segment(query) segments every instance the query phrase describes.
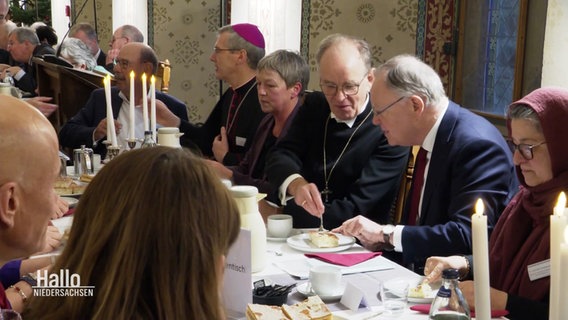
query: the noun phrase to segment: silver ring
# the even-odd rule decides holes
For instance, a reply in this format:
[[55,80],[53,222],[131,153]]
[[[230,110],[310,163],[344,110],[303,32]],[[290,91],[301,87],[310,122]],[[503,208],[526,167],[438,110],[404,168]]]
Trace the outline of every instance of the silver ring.
[[302,208],[307,202],[307,200],[304,200],[301,204]]

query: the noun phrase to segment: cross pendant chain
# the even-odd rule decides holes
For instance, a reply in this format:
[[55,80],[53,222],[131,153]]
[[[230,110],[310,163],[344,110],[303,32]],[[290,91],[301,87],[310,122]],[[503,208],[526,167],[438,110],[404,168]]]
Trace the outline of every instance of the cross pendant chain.
[[333,193],[332,192],[326,185],[326,187],[322,192],[321,190],[321,194],[325,197],[325,203],[329,203],[329,194]]

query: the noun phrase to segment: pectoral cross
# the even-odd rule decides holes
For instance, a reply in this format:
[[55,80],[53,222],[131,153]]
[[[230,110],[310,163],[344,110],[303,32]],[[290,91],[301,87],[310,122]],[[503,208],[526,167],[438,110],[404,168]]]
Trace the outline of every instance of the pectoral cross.
[[329,197],[328,199],[329,194],[330,194],[333,192],[326,187],[323,191],[321,191],[322,196],[326,197],[325,198],[325,203],[329,203]]

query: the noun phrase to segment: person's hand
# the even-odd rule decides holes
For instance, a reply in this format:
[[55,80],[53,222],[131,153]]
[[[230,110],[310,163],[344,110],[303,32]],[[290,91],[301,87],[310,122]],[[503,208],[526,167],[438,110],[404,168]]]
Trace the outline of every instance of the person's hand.
[[62,198],[58,196],[57,199],[57,205],[56,210],[52,216],[51,215],[51,219],[56,219],[62,217],[69,209],[69,205],[67,201],[66,201]]
[[[165,127],[179,127],[181,122],[180,118],[173,113],[162,101],[156,99],[156,122],[161,125]],[[148,106],[150,106],[150,99],[148,102]]]
[[12,76],[14,76],[21,70],[23,70],[18,66],[9,66],[3,69],[2,70],[1,78],[3,79],[6,75],[6,71],[8,71],[10,72]]
[[25,99],[25,101],[39,110],[44,116],[48,117],[59,107],[55,104],[49,103],[48,102],[52,100],[52,97],[41,96],[37,96],[31,98]]
[[223,164],[213,160],[206,159],[204,160],[209,167],[214,170],[219,177],[223,179],[231,179],[233,175],[233,172],[229,169],[223,165]]
[[120,49],[111,49],[107,51],[106,63],[107,65],[113,63],[114,63],[114,59],[117,58],[120,51]]
[[215,158],[218,162],[222,163],[225,156],[228,153],[229,149],[228,141],[225,127],[223,126],[222,125],[219,136],[218,134],[213,141],[212,146],[212,150]]
[[299,178],[294,180],[289,184],[288,189],[288,193],[294,196],[294,200],[297,205],[301,207],[305,210],[310,214],[314,216],[319,217],[323,215],[325,210],[325,207],[321,198],[321,194],[317,187],[314,183],[308,183],[304,178]]
[[[99,140],[106,136],[107,132],[107,121],[106,117],[101,120],[96,128],[95,127],[94,138],[95,140]],[[115,119],[114,121],[115,125],[115,130],[117,135],[119,134],[122,127],[121,123]]]
[[432,256],[427,259],[424,268],[425,282],[432,283],[439,281],[441,279],[443,270],[450,268],[457,269],[461,275],[469,271],[467,270],[468,264],[466,258],[462,256],[454,256],[444,257]]
[[382,232],[383,226],[380,225],[363,216],[360,215],[346,221],[339,227],[332,230],[332,232],[335,232],[350,236],[356,237],[366,249],[373,251],[380,250],[384,243],[383,240],[383,236]]
[[61,244],[61,240],[63,235],[60,233],[58,228],[50,224],[47,228],[45,243],[43,249],[37,254],[41,254],[48,253],[59,247]]
[[0,64],[0,71],[2,71],[2,72],[6,69],[12,66],[8,65],[9,64]]

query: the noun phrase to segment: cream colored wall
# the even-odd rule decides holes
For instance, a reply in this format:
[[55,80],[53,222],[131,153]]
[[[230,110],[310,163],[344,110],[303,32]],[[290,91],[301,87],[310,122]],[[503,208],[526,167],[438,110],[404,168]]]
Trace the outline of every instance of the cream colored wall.
[[542,62],[543,66],[542,75],[542,86],[560,86],[568,88],[568,79],[566,76],[568,73],[568,65],[566,62],[566,53],[568,50],[568,19],[568,1],[564,0],[549,0],[548,5]]
[[[219,97],[219,83],[214,77],[213,64],[208,60],[216,38],[216,31],[220,23],[220,12],[219,1],[184,1],[154,0],[153,5],[153,26],[149,26],[149,34],[153,30],[153,46],[160,59],[169,59],[172,65],[172,74],[170,93],[186,103],[192,121],[201,122],[206,119]],[[310,5],[309,36],[304,38],[309,39],[308,54],[311,71],[310,89],[319,89],[319,83],[315,55],[319,42],[329,34],[339,32],[360,36],[369,42],[372,49],[374,66],[397,54],[404,53],[415,53],[418,0],[371,0],[315,0],[303,2]],[[112,9],[108,0],[95,0],[97,8],[97,24],[101,46],[106,52],[112,33]],[[91,4],[83,12],[77,21],[94,23],[94,11]],[[74,9],[83,4],[83,0],[74,0]]]

